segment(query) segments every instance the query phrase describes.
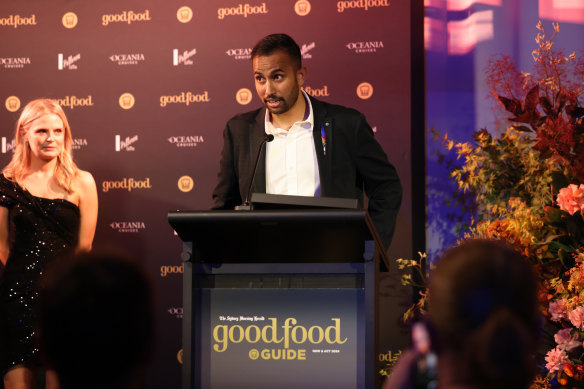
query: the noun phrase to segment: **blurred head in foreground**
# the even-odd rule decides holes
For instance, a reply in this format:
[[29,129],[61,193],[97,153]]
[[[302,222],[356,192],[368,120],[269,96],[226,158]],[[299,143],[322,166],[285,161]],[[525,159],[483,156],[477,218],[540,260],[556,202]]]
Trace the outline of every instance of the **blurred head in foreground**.
[[39,300],[39,332],[41,352],[49,368],[56,372],[62,389],[77,388],[131,388],[140,386],[144,369],[149,359],[152,345],[153,321],[151,286],[143,270],[130,260],[115,255],[86,253],[60,262],[45,274]]
[[464,385],[475,388],[528,388],[533,379],[535,371],[534,355],[539,331],[539,317],[537,309],[537,283],[530,264],[520,253],[500,242],[489,240],[469,240],[449,250],[439,261],[431,277],[429,310],[430,320],[436,332],[439,344],[439,379],[441,387]]

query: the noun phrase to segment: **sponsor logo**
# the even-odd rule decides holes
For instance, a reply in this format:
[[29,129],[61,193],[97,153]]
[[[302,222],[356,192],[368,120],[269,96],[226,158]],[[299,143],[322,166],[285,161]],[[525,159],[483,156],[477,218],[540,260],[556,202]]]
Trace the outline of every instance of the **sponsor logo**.
[[29,65],[31,62],[29,57],[20,57],[16,58],[0,58],[0,66],[4,67],[5,69],[24,68],[25,65]]
[[1,140],[1,149],[2,153],[7,153],[15,150],[16,144],[16,142],[13,138],[9,143],[6,137],[2,137]]
[[373,87],[370,83],[366,82],[362,82],[357,86],[356,91],[358,97],[362,99],[368,99],[373,95],[373,91],[374,91]]
[[313,42],[309,44],[303,44],[301,48],[301,54],[303,59],[308,59],[312,58],[312,55],[308,52],[311,50],[315,47],[315,42]]
[[93,100],[91,94],[84,98],[73,96],[65,96],[64,98],[60,98],[54,99],[61,107],[67,107],[73,109],[77,107],[85,107],[94,106]]
[[132,137],[128,137],[128,135],[125,139],[121,139],[121,135],[115,135],[115,151],[118,152],[122,150],[129,151],[135,151],[135,147],[131,145],[138,141],[138,135],[136,135]]
[[204,143],[204,139],[203,136],[172,136],[167,139],[169,143],[173,144],[177,147],[196,147],[200,143]]
[[181,307],[172,307],[168,309],[169,314],[179,319],[183,317],[183,308]]
[[37,25],[36,16],[37,15],[33,14],[29,17],[25,17],[18,15],[11,15],[7,17],[0,18],[0,26],[7,26],[17,28],[21,26],[28,26]]
[[300,16],[305,16],[310,13],[311,7],[311,3],[307,0],[299,0],[295,3],[294,8],[295,12]]
[[127,221],[123,222],[117,221],[109,224],[112,229],[118,232],[123,233],[136,233],[142,230],[146,229],[145,222],[135,221],[129,222]]
[[354,8],[357,9],[364,9],[366,12],[369,8],[380,7],[390,7],[390,0],[346,0],[344,1],[337,1],[337,12],[341,13],[348,9]]
[[193,16],[193,12],[191,8],[187,6],[182,6],[184,7],[179,8],[177,12],[177,18],[179,22],[183,23],[187,23],[191,20]]
[[110,190],[119,189],[123,189],[129,192],[133,190],[140,189],[151,189],[152,187],[149,176],[143,180],[139,180],[132,178],[124,178],[120,180],[106,180],[102,182],[102,191],[107,192]]
[[194,185],[194,181],[193,180],[190,176],[186,175],[184,175],[178,179],[177,185],[180,191],[185,192],[189,192],[193,189]]
[[182,366],[183,362],[183,349],[180,349],[177,354],[177,359],[178,361]]
[[74,63],[78,61],[81,59],[81,54],[71,55],[69,55],[66,59],[62,53],[59,53],[58,56],[58,69],[60,70],[67,69],[71,70],[75,70],[79,67]]
[[251,59],[251,56],[252,48],[241,48],[237,49],[228,49],[226,52],[227,55],[237,60],[245,59],[247,60]]
[[72,12],[67,12],[62,18],[62,22],[63,26],[69,29],[70,29],[74,28],[77,24],[78,22],[78,18],[76,14]]
[[121,66],[124,65],[135,65],[139,63],[140,62],[145,61],[145,57],[144,54],[138,53],[134,54],[114,54],[109,57],[109,58],[112,62],[116,63]]
[[239,104],[243,105],[247,105],[248,104],[252,101],[252,97],[253,97],[252,93],[249,89],[245,88],[240,88],[236,93],[236,100]]
[[160,106],[165,107],[169,104],[174,104],[179,103],[188,106],[193,103],[203,103],[211,101],[208,95],[208,90],[201,93],[195,93],[188,91],[190,92],[183,92],[178,95],[165,95],[160,97]]
[[242,16],[246,18],[250,15],[263,14],[267,14],[268,12],[265,1],[260,5],[255,6],[247,3],[245,4],[239,4],[238,6],[229,8],[218,8],[218,19],[223,20],[227,16]]
[[164,265],[160,267],[160,276],[163,278],[167,277],[170,274],[183,274],[184,272],[184,264],[179,264],[181,265]]
[[88,145],[87,139],[83,138],[77,138],[72,140],[72,149],[77,150]]
[[122,108],[127,110],[132,108],[135,104],[135,100],[134,96],[130,93],[123,93],[119,98],[119,104]]
[[179,49],[173,49],[173,64],[174,66],[178,66],[179,64],[188,65],[192,65],[193,61],[188,58],[190,58],[196,54],[196,49],[194,49],[190,51],[185,50],[181,55],[178,50]]
[[18,97],[14,96],[9,96],[5,101],[5,105],[6,109],[10,112],[15,112],[20,108],[21,104],[20,100]]
[[124,11],[118,14],[106,14],[102,15],[102,25],[107,26],[111,23],[125,23],[130,24],[134,22],[139,22],[152,20],[149,9],[147,9],[143,12],[136,12],[131,10],[129,11]]
[[315,88],[308,86],[304,86],[303,88],[306,93],[314,97],[330,96],[327,85],[322,86],[324,87],[319,88]]
[[324,328],[318,325],[306,326],[299,324],[297,319],[290,317],[285,319],[283,324],[279,327],[277,318],[267,318],[268,324],[263,316],[239,316],[235,317],[229,316],[219,316],[220,321],[250,322],[254,323],[263,322],[258,324],[250,324],[245,326],[240,324],[221,324],[215,325],[212,331],[213,343],[212,350],[219,353],[227,351],[230,343],[245,343],[254,344],[260,341],[264,343],[273,343],[277,348],[260,350],[253,348],[248,353],[250,359],[279,360],[307,360],[306,349],[295,349],[290,347],[303,345],[308,342],[312,345],[317,345],[325,343],[329,345],[341,345],[347,342],[347,338],[341,336],[341,318],[331,318],[333,324]]
[[368,53],[375,52],[379,49],[384,48],[384,45],[382,41],[364,41],[360,42],[350,42],[345,45],[350,50],[356,53]]

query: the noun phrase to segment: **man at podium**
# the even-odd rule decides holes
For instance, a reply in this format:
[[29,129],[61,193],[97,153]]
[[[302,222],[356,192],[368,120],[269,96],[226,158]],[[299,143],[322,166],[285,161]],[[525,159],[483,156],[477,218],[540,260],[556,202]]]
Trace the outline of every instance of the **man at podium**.
[[353,198],[363,204],[363,190],[368,198],[368,210],[384,246],[388,248],[392,238],[402,193],[398,175],[373,133],[363,114],[353,109],[318,101],[302,90],[307,70],[303,67],[300,48],[292,38],[285,34],[271,34],[261,39],[252,50],[252,64],[256,90],[264,107],[253,111],[237,115],[228,121],[223,133],[223,145],[217,184],[213,192],[213,209],[231,209],[243,203],[248,203],[251,192],[301,196]]

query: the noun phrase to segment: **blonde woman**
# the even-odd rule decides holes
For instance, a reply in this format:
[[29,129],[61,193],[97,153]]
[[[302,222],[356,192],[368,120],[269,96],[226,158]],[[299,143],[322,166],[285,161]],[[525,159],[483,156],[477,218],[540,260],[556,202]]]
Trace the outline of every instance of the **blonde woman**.
[[[52,259],[68,250],[87,251],[91,249],[96,226],[98,201],[95,181],[90,173],[77,168],[72,159],[72,135],[67,119],[62,109],[53,99],[39,99],[30,102],[25,106],[17,123],[15,138],[16,148],[12,159],[0,175],[0,259],[5,266],[0,283],[0,365],[6,389],[21,388],[33,388],[35,371],[40,366],[35,332],[36,320],[33,307],[38,297],[37,280]],[[47,388],[53,384],[51,377],[47,377]]]

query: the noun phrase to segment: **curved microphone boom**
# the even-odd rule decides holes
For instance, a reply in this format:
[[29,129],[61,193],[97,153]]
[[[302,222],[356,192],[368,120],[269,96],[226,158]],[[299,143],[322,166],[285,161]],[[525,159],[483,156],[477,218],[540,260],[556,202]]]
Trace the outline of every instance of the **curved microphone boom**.
[[266,134],[261,144],[257,154],[256,159],[249,186],[246,195],[245,200],[242,205],[235,207],[235,210],[252,210],[253,208],[249,200],[256,173],[258,167],[259,161],[263,146],[268,142],[274,141],[274,135],[270,134]]

